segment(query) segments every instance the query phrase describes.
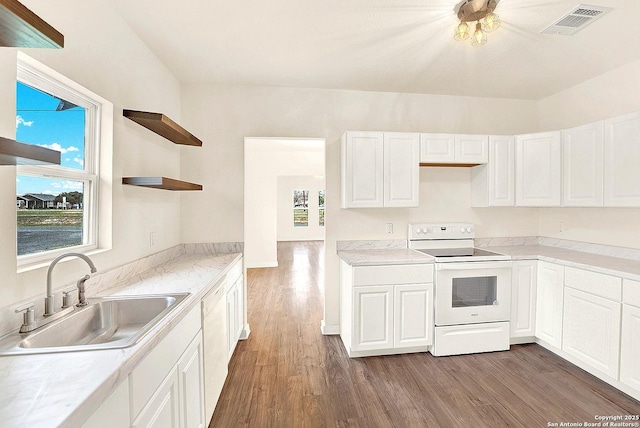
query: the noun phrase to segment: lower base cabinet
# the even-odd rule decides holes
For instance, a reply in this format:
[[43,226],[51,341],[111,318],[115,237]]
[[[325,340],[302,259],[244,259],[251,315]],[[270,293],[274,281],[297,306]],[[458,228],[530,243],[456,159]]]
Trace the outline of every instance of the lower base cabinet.
[[130,399],[129,392],[129,381],[124,381],[102,404],[98,409],[82,426],[84,428],[125,428],[130,427],[131,423],[129,408]]
[[621,341],[620,364],[620,381],[626,385],[640,392],[640,307],[635,307],[624,303],[622,313],[622,326]]
[[526,343],[535,341],[536,315],[537,275],[537,260],[512,261],[512,281],[510,331],[511,343]]
[[132,428],[146,428],[157,427],[176,428],[180,427],[179,406],[180,406],[179,397],[179,382],[177,369],[174,369],[164,380],[161,385],[147,405],[138,416],[132,425]]
[[535,337],[552,347],[559,350],[562,346],[563,312],[564,272],[564,267],[556,264],[540,261],[537,268],[536,312],[535,321],[536,325],[535,332]]
[[427,351],[433,343],[433,265],[393,265],[353,267],[342,261],[341,268],[341,337],[349,356],[354,357]]

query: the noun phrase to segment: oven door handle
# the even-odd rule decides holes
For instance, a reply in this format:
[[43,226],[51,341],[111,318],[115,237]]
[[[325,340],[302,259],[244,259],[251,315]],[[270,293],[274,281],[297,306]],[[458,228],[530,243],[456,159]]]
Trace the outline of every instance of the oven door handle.
[[436,263],[435,267],[437,271],[454,270],[469,270],[492,269],[510,269],[512,265],[510,261],[501,261],[497,262],[483,262],[449,263]]

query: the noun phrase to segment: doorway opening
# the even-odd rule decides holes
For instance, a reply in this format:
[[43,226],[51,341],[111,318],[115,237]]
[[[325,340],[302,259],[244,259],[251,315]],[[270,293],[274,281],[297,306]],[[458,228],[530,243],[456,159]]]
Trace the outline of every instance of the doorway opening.
[[325,139],[315,138],[276,138],[246,137],[244,143],[244,259],[246,268],[278,267],[278,242],[303,241],[324,241],[325,235]]

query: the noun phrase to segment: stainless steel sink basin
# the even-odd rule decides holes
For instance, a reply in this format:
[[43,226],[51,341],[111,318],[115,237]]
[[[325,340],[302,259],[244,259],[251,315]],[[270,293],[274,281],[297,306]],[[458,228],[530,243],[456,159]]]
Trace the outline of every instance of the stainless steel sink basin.
[[70,314],[30,333],[25,334],[13,333],[0,338],[0,355],[8,355],[61,352],[124,348],[135,344],[150,330],[173,311],[189,294],[178,294],[135,296],[124,296],[87,299],[88,305],[82,308],[77,308]]

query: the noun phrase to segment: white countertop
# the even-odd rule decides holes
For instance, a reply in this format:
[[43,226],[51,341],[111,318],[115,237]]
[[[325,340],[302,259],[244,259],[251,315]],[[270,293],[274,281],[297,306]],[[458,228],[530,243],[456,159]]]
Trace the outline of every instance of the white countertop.
[[394,265],[397,264],[412,264],[433,263],[435,257],[410,249],[368,249],[364,250],[348,250],[338,251],[338,256],[348,264],[352,266]]
[[[481,247],[491,251],[508,255],[514,260],[525,260],[529,259],[546,261],[630,279],[640,281],[640,261],[585,252],[556,247],[540,245],[514,245],[512,246],[499,246]],[[338,251],[338,256],[351,266],[363,266],[424,263],[433,263],[433,257],[427,255],[411,249],[364,249],[362,250],[348,250]]]
[[0,426],[12,427],[47,428],[59,426],[79,426],[91,416],[100,405],[130,373],[133,369],[204,296],[227,271],[232,264],[242,256],[238,253],[220,255],[186,254],[143,272],[117,288],[106,290],[100,295],[135,295],[187,292],[192,294],[169,317],[154,328],[137,345],[122,349],[0,357]]

